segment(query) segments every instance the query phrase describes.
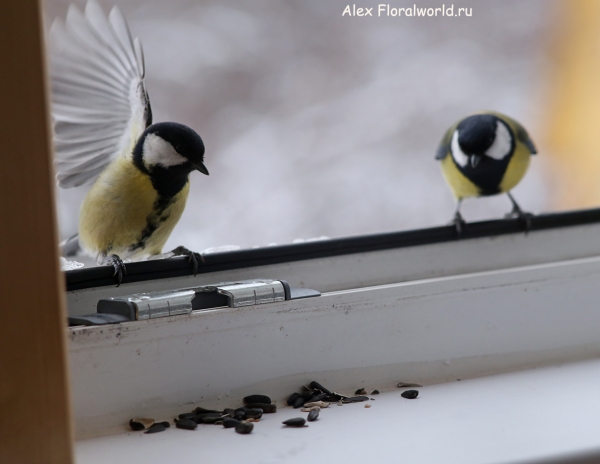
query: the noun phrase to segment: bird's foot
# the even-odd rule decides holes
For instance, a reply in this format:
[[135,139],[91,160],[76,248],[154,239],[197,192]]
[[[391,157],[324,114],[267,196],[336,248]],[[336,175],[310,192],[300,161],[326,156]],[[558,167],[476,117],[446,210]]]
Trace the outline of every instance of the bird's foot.
[[198,270],[198,266],[199,262],[205,262],[203,257],[201,253],[194,252],[181,245],[170,252],[171,256],[188,256],[188,262],[192,265],[195,277]]
[[526,236],[532,228],[532,219],[534,215],[528,212],[524,212],[521,208],[514,204],[512,211],[504,216],[506,218],[518,218],[523,225]]
[[125,264],[117,254],[113,254],[108,256],[107,256],[102,260],[101,264],[106,265],[112,265],[114,270],[113,278],[114,276],[117,281],[117,287],[119,287],[122,281],[123,275],[127,275]]
[[461,214],[457,211],[453,219],[449,224],[450,225],[454,225],[458,236],[459,238],[462,234],[462,233],[466,226],[466,223]]

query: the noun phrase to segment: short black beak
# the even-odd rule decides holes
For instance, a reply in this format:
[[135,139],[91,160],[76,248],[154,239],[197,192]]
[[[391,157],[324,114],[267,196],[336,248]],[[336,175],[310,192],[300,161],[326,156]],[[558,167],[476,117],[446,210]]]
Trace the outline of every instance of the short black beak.
[[194,168],[200,172],[206,175],[209,175],[209,172],[205,166],[202,162],[200,162],[196,164],[193,164]]
[[476,168],[479,163],[481,160],[481,156],[477,155],[471,155],[470,159],[472,168]]

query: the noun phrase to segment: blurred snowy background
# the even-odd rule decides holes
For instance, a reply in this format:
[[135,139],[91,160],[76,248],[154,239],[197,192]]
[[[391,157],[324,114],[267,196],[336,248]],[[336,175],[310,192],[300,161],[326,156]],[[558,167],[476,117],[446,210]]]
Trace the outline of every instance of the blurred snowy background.
[[[342,18],[345,0],[258,0],[251,2],[228,0],[132,0],[116,2],[128,19],[133,35],[139,37],[145,48],[147,84],[156,121],[177,121],[195,128],[205,140],[208,177],[193,173],[187,209],[164,250],[183,245],[196,250],[231,244],[248,247],[322,236],[339,237],[444,225],[453,217],[454,202],[433,156],[443,133],[455,120],[481,109],[493,109],[513,116],[528,129],[541,154],[533,159],[529,173],[513,193],[524,209],[535,212],[553,210],[551,193],[552,181],[547,158],[538,136],[547,67],[546,44],[557,11],[556,3],[544,0],[481,0],[455,3],[455,7],[473,7],[473,17],[403,18]],[[78,213],[86,188],[59,190],[59,217],[63,239],[77,231]],[[463,214],[468,221],[500,217],[511,209],[508,198],[504,196],[464,202]],[[46,26],[56,17],[64,18],[70,1],[45,0]],[[441,7],[441,0],[416,1],[420,6]],[[396,0],[392,6],[411,6],[416,2]],[[107,13],[115,2],[99,0]],[[366,1],[358,6],[376,6],[378,2]]]

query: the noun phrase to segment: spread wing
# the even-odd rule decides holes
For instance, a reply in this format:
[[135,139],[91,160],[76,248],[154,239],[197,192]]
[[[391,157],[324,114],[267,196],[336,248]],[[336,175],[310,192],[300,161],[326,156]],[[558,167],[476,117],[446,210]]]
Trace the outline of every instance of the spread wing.
[[132,40],[125,18],[118,8],[114,7],[107,18],[95,0],[89,0],[83,14],[74,4],[69,9],[65,23],[57,19],[52,26],[49,39],[50,69],[57,177],[61,187],[72,187],[92,183],[109,163],[118,156],[129,156],[137,139],[152,120],[150,104],[144,84],[144,64],[142,48],[138,39]]

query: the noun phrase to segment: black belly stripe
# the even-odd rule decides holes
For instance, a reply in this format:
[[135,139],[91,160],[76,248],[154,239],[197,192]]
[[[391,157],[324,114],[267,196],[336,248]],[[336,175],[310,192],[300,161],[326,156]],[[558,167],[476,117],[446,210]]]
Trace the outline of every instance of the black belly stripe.
[[128,248],[130,252],[145,248],[147,242],[158,228],[160,224],[164,222],[170,217],[170,213],[164,211],[174,202],[174,197],[170,197],[160,196],[155,202],[153,206],[153,212],[146,217],[146,225],[136,242]]
[[468,163],[465,167],[461,166],[453,159],[455,165],[463,175],[477,186],[481,196],[493,195],[500,192],[500,186],[509,164],[512,154],[501,160],[496,160],[483,155],[480,161],[475,169]]

